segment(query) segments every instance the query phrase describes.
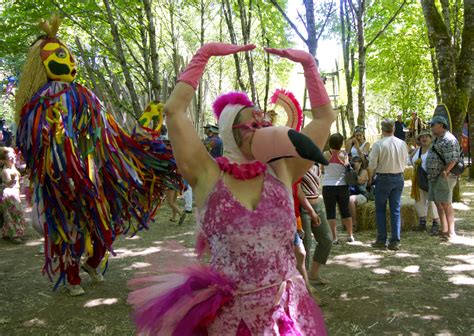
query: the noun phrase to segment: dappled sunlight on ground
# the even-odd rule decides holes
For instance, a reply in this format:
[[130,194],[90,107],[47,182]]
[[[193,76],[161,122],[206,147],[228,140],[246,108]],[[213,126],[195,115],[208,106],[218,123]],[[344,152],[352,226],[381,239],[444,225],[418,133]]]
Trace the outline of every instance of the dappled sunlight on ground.
[[351,267],[349,268],[354,268],[373,267],[378,265],[382,256],[378,255],[368,252],[361,252],[357,253],[353,253],[340,255],[334,257],[328,264],[336,264]]
[[193,235],[196,233],[193,231],[189,231],[178,234],[166,236],[167,241],[169,239],[186,238],[188,236]]
[[404,267],[402,270],[402,272],[409,273],[419,273],[420,266],[418,265],[409,265],[411,266]]
[[24,245],[27,246],[38,246],[43,244],[44,243],[44,239],[42,238],[40,239],[30,240],[25,243]]
[[122,268],[122,270],[129,271],[131,270],[145,268],[151,266],[151,264],[146,262],[135,262],[130,265],[126,267]]
[[416,254],[413,254],[405,252],[399,252],[395,254],[394,257],[399,258],[419,258],[420,256]]
[[454,284],[457,285],[474,285],[474,278],[466,275],[457,275],[453,277],[450,277],[448,280]]
[[147,255],[161,251],[161,248],[157,247],[151,247],[147,248],[144,248],[131,250],[123,248],[118,249],[114,249],[117,255],[112,258],[116,259],[119,259],[127,257],[130,257],[143,256]]
[[469,246],[474,246],[474,239],[473,237],[459,236],[458,234],[458,236],[451,238],[450,237],[449,243],[453,244],[457,244]]
[[452,203],[453,208],[454,210],[469,211],[471,210],[471,207],[465,204],[460,202],[455,202],[457,203]]
[[118,302],[118,299],[116,298],[98,298],[100,299],[95,299],[87,301],[83,306],[89,308],[101,305],[110,305],[114,304]]
[[138,240],[142,238],[137,234],[137,235],[129,237],[128,236],[124,238],[126,239],[124,240]]
[[[465,262],[464,263],[442,267],[442,269],[446,274],[450,275],[458,273],[467,272],[474,272],[474,254],[467,254],[465,255],[451,255],[446,257],[449,259],[453,259],[458,261]],[[449,277],[448,281],[456,285],[474,285],[474,277],[464,274],[458,274],[453,276]]]
[[23,326],[28,327],[44,327],[46,326],[46,322],[44,320],[36,318],[33,318],[33,319],[26,321],[23,324]]
[[373,271],[372,272],[376,274],[383,275],[389,274],[390,272],[390,270],[383,268],[375,268],[371,270]]
[[451,293],[445,296],[443,296],[443,299],[455,299],[459,297],[461,295],[458,293]]

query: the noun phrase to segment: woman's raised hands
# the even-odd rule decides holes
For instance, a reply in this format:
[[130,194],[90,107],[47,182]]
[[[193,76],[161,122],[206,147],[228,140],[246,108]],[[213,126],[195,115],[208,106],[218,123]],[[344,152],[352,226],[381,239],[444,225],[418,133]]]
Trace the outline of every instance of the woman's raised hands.
[[191,85],[195,90],[197,87],[200,79],[204,71],[209,58],[213,56],[224,56],[237,53],[237,52],[248,51],[255,48],[255,44],[237,45],[227,43],[215,42],[210,42],[203,45],[196,53],[186,68],[181,74],[177,80]]
[[287,48],[289,49],[287,49],[264,48],[266,52],[280,56],[288,59],[292,61],[301,63],[304,66],[314,64],[314,57],[306,51],[293,49]]

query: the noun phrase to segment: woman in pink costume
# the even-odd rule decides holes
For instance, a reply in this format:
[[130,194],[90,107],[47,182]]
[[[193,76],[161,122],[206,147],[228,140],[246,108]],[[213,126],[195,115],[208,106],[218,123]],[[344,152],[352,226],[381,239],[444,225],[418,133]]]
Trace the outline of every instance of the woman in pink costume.
[[129,302],[135,305],[135,320],[139,334],[160,335],[326,335],[326,330],[321,312],[306,289],[305,282],[296,269],[293,248],[295,218],[290,186],[313,165],[313,161],[325,162],[319,150],[325,143],[335,115],[312,56],[306,52],[292,49],[266,49],[266,51],[302,64],[311,103],[313,119],[300,133],[283,126],[275,127],[263,119],[263,115],[243,93],[229,93],[217,99],[213,107],[219,123],[219,132],[224,144],[224,158],[214,159],[207,153],[186,113],[206,64],[211,56],[223,56],[255,49],[254,45],[239,46],[221,43],[208,43],[199,49],[181,76],[165,107],[169,135],[179,170],[192,187],[196,197],[198,234],[197,254],[208,248],[211,254],[210,265],[190,267],[180,273],[132,280],[132,284],[152,284],[129,294]]

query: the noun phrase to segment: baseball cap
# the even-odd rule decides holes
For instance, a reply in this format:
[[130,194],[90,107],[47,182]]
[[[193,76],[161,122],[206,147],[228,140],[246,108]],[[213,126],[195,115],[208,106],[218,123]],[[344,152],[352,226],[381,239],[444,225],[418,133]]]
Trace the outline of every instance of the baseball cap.
[[438,123],[442,124],[446,126],[448,126],[447,119],[442,116],[435,116],[429,121],[428,122],[429,125]]

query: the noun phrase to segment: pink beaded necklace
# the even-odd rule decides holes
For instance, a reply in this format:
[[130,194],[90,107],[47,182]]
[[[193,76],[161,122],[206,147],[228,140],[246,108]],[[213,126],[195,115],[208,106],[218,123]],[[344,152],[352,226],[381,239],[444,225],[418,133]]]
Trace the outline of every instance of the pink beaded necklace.
[[234,162],[230,162],[230,160],[226,157],[217,157],[216,160],[220,169],[225,172],[231,175],[235,178],[241,180],[248,180],[260,175],[266,171],[267,167],[266,165],[258,161],[250,163],[239,164]]

